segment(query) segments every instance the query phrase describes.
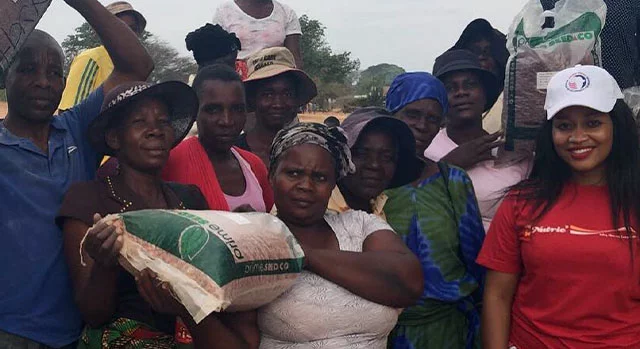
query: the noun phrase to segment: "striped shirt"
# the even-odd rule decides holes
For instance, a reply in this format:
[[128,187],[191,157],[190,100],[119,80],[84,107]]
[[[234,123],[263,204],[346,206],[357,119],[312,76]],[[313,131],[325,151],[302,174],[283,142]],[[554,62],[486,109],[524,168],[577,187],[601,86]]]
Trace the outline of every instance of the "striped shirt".
[[110,57],[105,47],[101,46],[93,49],[86,50],[79,54],[72,62],[67,80],[66,86],[59,108],[61,110],[67,110],[78,104],[85,99],[105,81],[112,72],[114,67]]

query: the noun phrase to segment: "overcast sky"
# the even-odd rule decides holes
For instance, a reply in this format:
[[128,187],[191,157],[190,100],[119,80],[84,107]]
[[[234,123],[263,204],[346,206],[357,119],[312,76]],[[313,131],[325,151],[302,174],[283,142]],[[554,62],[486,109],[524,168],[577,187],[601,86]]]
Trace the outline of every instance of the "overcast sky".
[[[321,21],[325,26],[327,39],[334,52],[351,51],[353,57],[360,59],[362,68],[381,63],[394,63],[410,71],[431,71],[434,59],[441,53],[453,45],[466,25],[475,18],[484,17],[496,27],[506,33],[514,17],[527,0],[283,0],[295,10],[299,16],[306,14]],[[211,21],[216,7],[224,1],[220,0],[129,0],[135,8],[144,14],[148,21],[147,30],[167,41],[182,53],[187,54],[184,39],[187,33]],[[84,20],[61,0],[54,0],[38,27],[48,32],[61,42]],[[101,0],[105,5],[112,0]]]

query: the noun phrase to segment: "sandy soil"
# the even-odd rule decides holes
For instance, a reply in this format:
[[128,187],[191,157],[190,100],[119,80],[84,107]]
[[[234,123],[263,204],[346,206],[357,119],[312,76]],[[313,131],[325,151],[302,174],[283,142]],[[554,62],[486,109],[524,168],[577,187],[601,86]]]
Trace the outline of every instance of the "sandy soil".
[[306,122],[311,122],[322,123],[326,118],[330,116],[334,116],[336,117],[342,121],[346,118],[347,115],[342,113],[334,112],[318,112],[320,113],[306,114],[300,114],[299,117],[301,121]]
[[[330,112],[320,112],[322,113],[306,114],[301,114],[300,117],[301,121],[308,122],[316,122],[321,123],[329,116],[335,116],[341,120],[346,119],[346,115],[342,113]],[[0,102],[0,118],[4,118],[7,112],[7,106],[6,102]]]

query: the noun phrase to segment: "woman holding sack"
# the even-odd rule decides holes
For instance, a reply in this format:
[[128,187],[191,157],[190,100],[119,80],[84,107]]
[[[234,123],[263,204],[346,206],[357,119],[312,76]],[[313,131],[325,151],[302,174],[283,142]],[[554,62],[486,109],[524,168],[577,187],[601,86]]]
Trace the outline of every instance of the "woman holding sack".
[[301,123],[281,131],[275,138],[271,153],[270,175],[279,218],[287,225],[300,243],[306,255],[305,270],[294,286],[273,302],[258,310],[258,323],[261,336],[260,348],[273,349],[321,348],[326,349],[382,349],[386,347],[387,337],[397,320],[401,308],[415,303],[422,290],[423,284],[418,260],[384,221],[373,215],[353,210],[338,214],[326,214],[329,200],[337,182],[355,170],[345,136],[337,128],[329,129],[325,125]]
[[640,258],[637,233],[640,219],[640,152],[634,118],[615,79],[603,69],[593,66],[577,66],[556,74],[549,83],[545,106],[548,120],[539,132],[533,170],[528,179],[513,187],[498,210],[477,262],[488,268],[483,314],[483,340],[485,349],[503,349],[508,347],[520,349],[555,348],[571,348],[616,349],[640,347]]
[[[56,221],[63,228],[65,253],[73,285],[76,302],[87,324],[80,341],[79,348],[95,349],[144,348],[175,348],[176,316],[182,317],[193,337],[195,348],[244,348],[258,340],[257,336],[245,336],[240,324],[254,322],[252,314],[212,314],[196,325],[184,307],[173,298],[168,285],[159,281],[151,271],[145,270],[134,277],[118,265],[118,255],[123,245],[122,232],[109,225],[99,222],[105,215],[147,209],[187,209],[208,210],[207,202],[197,187],[163,182],[160,175],[169,155],[169,151],[184,138],[193,124],[198,108],[197,96],[188,85],[176,81],[153,85],[142,82],[133,82],[118,87],[106,96],[101,113],[90,126],[88,138],[97,151],[118,158],[120,170],[117,175],[72,185],[65,197]],[[242,317],[243,322],[229,321]]]

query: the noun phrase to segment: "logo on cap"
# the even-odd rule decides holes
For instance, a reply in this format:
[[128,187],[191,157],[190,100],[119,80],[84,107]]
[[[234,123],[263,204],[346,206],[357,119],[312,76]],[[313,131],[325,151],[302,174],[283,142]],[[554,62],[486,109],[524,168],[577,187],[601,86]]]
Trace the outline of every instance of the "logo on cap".
[[590,85],[590,79],[583,73],[573,73],[569,78],[566,83],[566,87],[568,91],[575,92],[580,92],[586,90]]

